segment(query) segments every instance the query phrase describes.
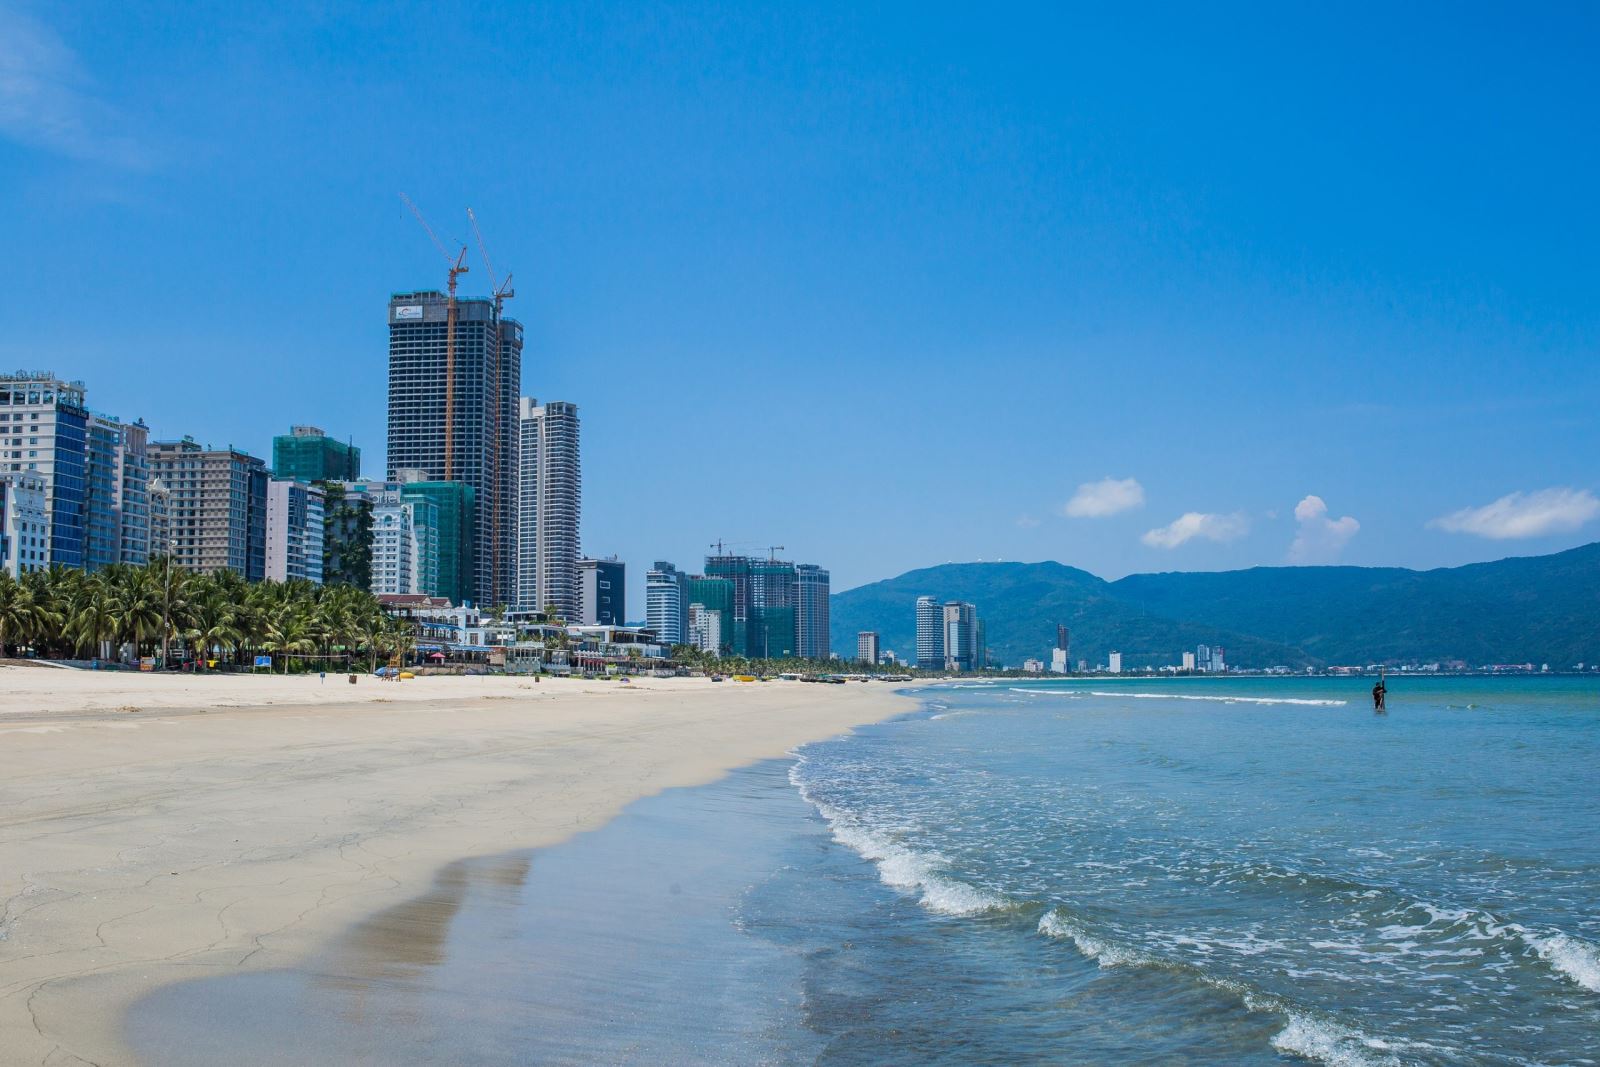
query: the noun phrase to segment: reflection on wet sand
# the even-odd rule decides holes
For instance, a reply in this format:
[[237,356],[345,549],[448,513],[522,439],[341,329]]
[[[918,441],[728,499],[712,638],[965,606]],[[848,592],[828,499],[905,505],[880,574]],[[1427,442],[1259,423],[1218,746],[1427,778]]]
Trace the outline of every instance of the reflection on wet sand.
[[389,908],[355,926],[336,944],[330,960],[332,972],[325,977],[345,989],[359,983],[411,977],[420,969],[442,965],[449,929],[470,889],[485,890],[485,903],[514,904],[529,872],[530,858],[526,853],[459,861],[442,869],[429,893]]

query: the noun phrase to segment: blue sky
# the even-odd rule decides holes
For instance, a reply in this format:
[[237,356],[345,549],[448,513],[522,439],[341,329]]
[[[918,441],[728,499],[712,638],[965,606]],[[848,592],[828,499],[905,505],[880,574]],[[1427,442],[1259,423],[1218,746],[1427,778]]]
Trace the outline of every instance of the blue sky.
[[1571,547],[1600,531],[1600,371],[1597,18],[1592,8],[1439,6],[1126,8],[735,5],[445,5],[21,4],[0,0],[0,288],[6,295],[0,362],[85,379],[95,408],[268,455],[270,435],[306,421],[364,445],[369,473],[382,473],[388,292],[443,283],[437,255],[395,194],[408,191],[446,237],[469,238],[464,208],[476,209],[499,268],[514,270],[526,335],[524,392],[579,403],[585,432],[585,550],[619,554],[634,567],[633,595],[653,557],[692,566],[717,537],[830,565],[837,589],[950,559],[1057,559],[1103,574],[1327,561],[1433,567]]

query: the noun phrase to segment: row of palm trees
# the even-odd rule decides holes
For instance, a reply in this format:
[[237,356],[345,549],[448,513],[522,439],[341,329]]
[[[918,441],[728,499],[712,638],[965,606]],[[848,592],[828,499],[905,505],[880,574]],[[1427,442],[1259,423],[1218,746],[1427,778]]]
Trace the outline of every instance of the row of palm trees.
[[266,655],[285,670],[312,657],[324,664],[369,661],[372,668],[391,655],[404,656],[415,644],[411,622],[385,614],[372,594],[347,586],[320,586],[304,581],[250,583],[232,571],[196,575],[157,558],[145,566],[116,565],[92,573],[56,566],[14,578],[0,572],[0,657],[26,650],[51,658],[131,659],[160,654],[164,661],[180,651],[200,669],[214,665],[251,663],[255,655]]

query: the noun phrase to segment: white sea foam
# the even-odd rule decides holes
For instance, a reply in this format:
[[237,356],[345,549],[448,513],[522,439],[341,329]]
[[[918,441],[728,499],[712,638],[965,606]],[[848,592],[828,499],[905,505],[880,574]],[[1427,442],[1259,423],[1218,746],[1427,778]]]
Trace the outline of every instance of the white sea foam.
[[1346,1027],[1290,1010],[1285,1013],[1289,1022],[1272,1040],[1273,1046],[1281,1051],[1337,1067],[1387,1067],[1402,1062],[1383,1050],[1388,1045],[1379,1039],[1370,1038]]
[[1012,687],[1010,691],[1035,695],[1074,699],[1086,696],[1101,697],[1124,697],[1137,699],[1172,700],[1269,705],[1327,706],[1346,706],[1349,701],[1337,699],[1296,698],[1288,697],[1258,697],[1237,695],[1077,690],[1067,691]]
[[1215,976],[1188,965],[1166,963],[1159,958],[1097,936],[1058,907],[1047,912],[1039,921],[1038,932],[1055,939],[1070,941],[1085,956],[1096,961],[1103,969],[1124,966],[1166,967],[1187,973],[1205,984],[1238,995],[1249,1011],[1279,1014],[1287,1020],[1284,1029],[1274,1036],[1271,1043],[1280,1051],[1337,1067],[1400,1067],[1401,1061],[1390,1052],[1397,1047],[1411,1047],[1370,1036],[1332,1020],[1313,1016],[1274,996],[1264,995],[1239,982]]
[[937,852],[915,850],[900,843],[887,833],[869,826],[856,816],[817,799],[806,787],[799,772],[805,760],[803,756],[790,770],[790,779],[805,800],[814,806],[829,824],[835,840],[876,865],[880,881],[904,892],[918,894],[920,904],[930,912],[950,916],[971,916],[1002,909],[1010,903],[1003,896],[948,876],[939,869],[948,859]]
[[1595,945],[1561,932],[1545,935],[1539,935],[1525,931],[1522,936],[1550,966],[1567,978],[1590,991],[1600,992],[1600,949]]
[[1152,965],[1157,961],[1132,949],[1101,938],[1091,933],[1080,923],[1064,914],[1058,909],[1052,909],[1040,918],[1037,929],[1040,933],[1058,940],[1070,940],[1083,955],[1094,960],[1103,968],[1123,966]]
[[1223,695],[1132,692],[1090,691],[1090,695],[1100,697],[1129,697],[1139,699],[1159,699],[1268,705],[1331,706],[1345,706],[1348,702],[1344,700],[1332,699],[1293,698],[1286,697],[1278,698]]

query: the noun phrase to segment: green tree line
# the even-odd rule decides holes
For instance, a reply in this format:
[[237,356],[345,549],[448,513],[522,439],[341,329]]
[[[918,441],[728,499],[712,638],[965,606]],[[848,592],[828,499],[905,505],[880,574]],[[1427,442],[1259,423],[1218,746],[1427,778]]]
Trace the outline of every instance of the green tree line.
[[20,579],[0,572],[0,655],[8,656],[26,649],[44,657],[113,659],[188,653],[202,670],[213,658],[219,665],[242,665],[265,653],[284,671],[315,656],[322,662],[365,660],[372,669],[392,654],[404,654],[415,642],[410,622],[387,615],[369,592],[346,586],[320,586],[304,581],[250,583],[232,571],[195,575],[158,558],[145,566],[116,565],[91,573],[57,566],[23,575]]

